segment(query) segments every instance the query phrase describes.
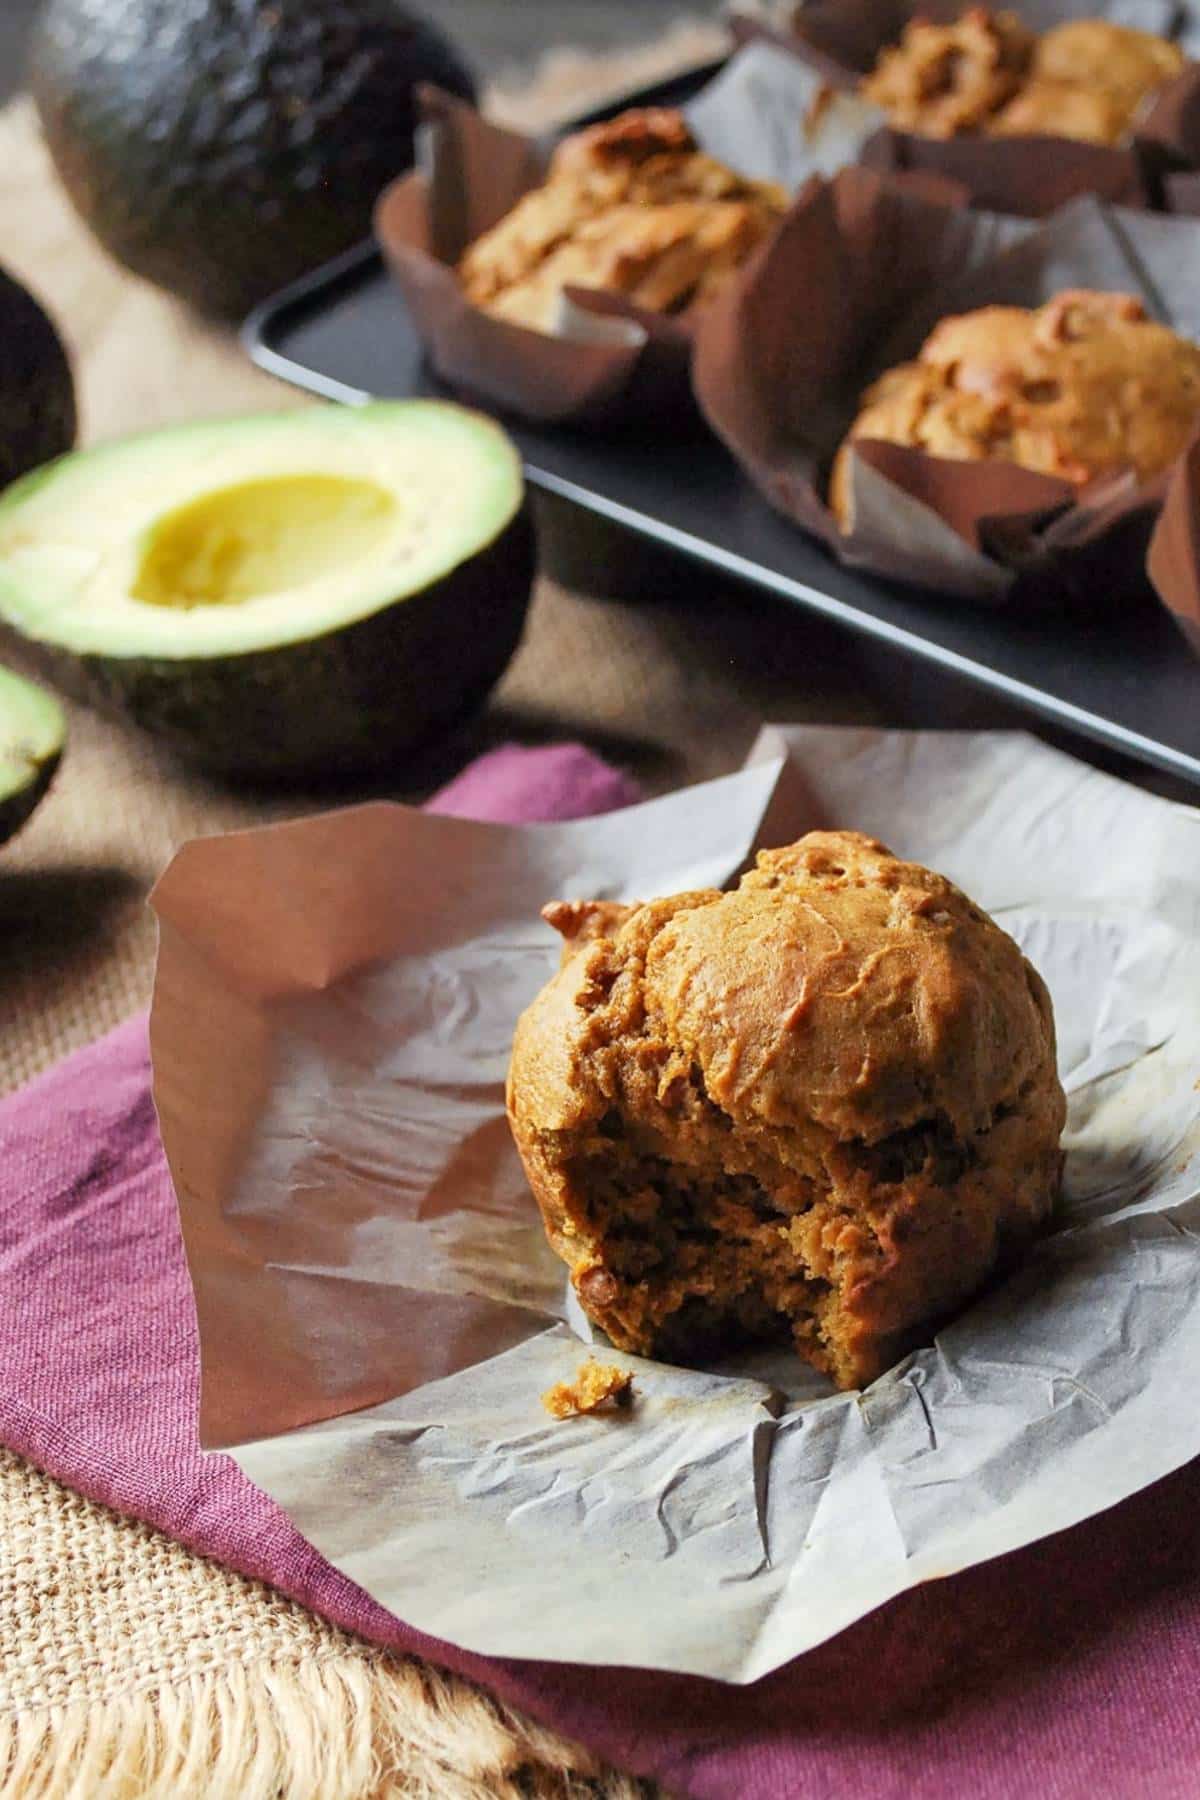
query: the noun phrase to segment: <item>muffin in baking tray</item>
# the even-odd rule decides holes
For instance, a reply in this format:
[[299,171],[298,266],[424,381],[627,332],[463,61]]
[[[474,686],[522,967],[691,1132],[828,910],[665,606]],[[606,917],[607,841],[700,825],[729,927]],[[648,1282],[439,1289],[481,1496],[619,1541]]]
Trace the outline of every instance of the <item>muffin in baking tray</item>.
[[952,23],[940,24],[918,17],[908,24],[899,43],[884,50],[863,85],[863,96],[882,109],[897,128],[927,137],[946,138],[979,131],[1017,93],[1030,68],[1037,37],[1013,14],[973,6]]
[[858,439],[875,439],[919,448],[934,456],[958,460],[1004,460],[1081,485],[1095,477],[1129,467],[1145,480],[1167,467],[1185,448],[1200,423],[1200,347],[1147,317],[1141,302],[1128,295],[1071,289],[1036,310],[993,305],[940,322],[914,360],[888,371],[863,393],[860,411],[834,462],[829,501],[843,527],[850,517],[849,444]]
[[1185,59],[1177,46],[1152,34],[1096,18],[1070,21],[1038,37],[1013,14],[973,6],[951,23],[911,20],[898,44],[884,50],[862,90],[898,128],[928,137],[945,138],[969,133],[1053,135],[1115,146],[1127,137],[1138,116],[1160,89],[1183,70]]
[[526,194],[503,220],[468,247],[458,266],[466,297],[496,316],[540,331],[554,330],[562,289],[571,285],[619,294],[645,310],[676,313],[705,300],[742,264],[773,227],[787,206],[786,192],[775,184],[745,180],[698,149],[683,116],[672,108],[635,109],[564,139],[552,158],[544,185]]
[[553,1247],[567,1264],[583,1309],[622,1350],[693,1360],[742,1341],[785,1341],[843,1388],[869,1382],[966,1297],[1049,1215],[1059,1186],[1065,1102],[1056,1072],[1053,1015],[1045,986],[1011,939],[950,882],[854,832],[814,832],[789,847],[764,852],[734,892],[691,892],[624,909],[605,903],[555,903],[545,913],[567,940],[561,968],[518,1022],[509,1077],[509,1120]]

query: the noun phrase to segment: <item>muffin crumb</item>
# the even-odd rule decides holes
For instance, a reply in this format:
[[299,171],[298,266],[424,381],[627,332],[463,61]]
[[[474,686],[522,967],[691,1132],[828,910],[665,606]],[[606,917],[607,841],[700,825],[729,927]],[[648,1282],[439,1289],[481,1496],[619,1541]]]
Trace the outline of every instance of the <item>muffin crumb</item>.
[[633,1396],[633,1375],[617,1366],[600,1364],[591,1356],[579,1365],[573,1381],[556,1383],[541,1396],[543,1407],[557,1419],[593,1413],[612,1403],[613,1408],[626,1409],[631,1405]]

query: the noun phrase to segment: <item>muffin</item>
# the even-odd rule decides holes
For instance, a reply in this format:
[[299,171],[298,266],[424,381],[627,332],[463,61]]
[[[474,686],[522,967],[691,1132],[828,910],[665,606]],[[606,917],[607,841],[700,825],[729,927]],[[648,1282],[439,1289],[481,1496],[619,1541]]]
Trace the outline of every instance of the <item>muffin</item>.
[[1153,96],[1184,69],[1185,59],[1177,46],[1150,33],[1096,19],[1071,21],[1037,38],[1014,14],[973,7],[950,25],[915,19],[908,24],[899,42],[883,51],[862,90],[897,128],[934,139],[981,132],[994,135],[1052,135],[1108,145],[1121,143]]
[[673,313],[704,302],[741,265],[775,225],[787,206],[786,192],[775,184],[745,180],[699,150],[682,115],[670,108],[635,109],[564,139],[552,158],[544,185],[526,194],[503,220],[468,247],[457,268],[464,292],[473,303],[502,319],[543,332],[555,330],[563,288],[574,286],[618,294],[644,310]]
[[1147,317],[1139,300],[1127,295],[1072,289],[1035,310],[995,305],[942,321],[928,337],[916,360],[888,371],[862,395],[860,411],[834,461],[829,501],[844,530],[850,524],[850,445],[861,438],[892,442],[954,460],[1004,460],[1081,486],[1093,478],[1128,468],[1146,480],[1169,466],[1189,443],[1200,420],[1200,348]]
[[952,24],[939,24],[920,18],[910,21],[897,45],[885,49],[862,87],[863,96],[884,111],[894,126],[921,136],[944,139],[980,130],[1017,92],[1032,63],[1036,37],[1014,14],[973,6]]
[[1053,1017],[1046,987],[1011,939],[950,882],[855,832],[814,832],[789,847],[763,852],[734,892],[697,891],[622,909],[607,903],[555,903],[543,914],[566,938],[562,966],[517,1024],[508,1084],[509,1120],[552,1246],[564,1260],[583,1309],[621,1350],[691,1361],[740,1342],[785,1342],[844,1389],[871,1381],[959,1304],[1048,1217],[1059,1189],[1065,1101],[1056,1073]]

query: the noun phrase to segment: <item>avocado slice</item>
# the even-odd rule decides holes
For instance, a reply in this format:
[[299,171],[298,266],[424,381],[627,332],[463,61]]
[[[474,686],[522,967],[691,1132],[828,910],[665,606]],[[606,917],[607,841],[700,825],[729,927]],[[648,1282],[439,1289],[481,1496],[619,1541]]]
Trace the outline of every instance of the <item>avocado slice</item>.
[[0,845],[7,841],[27,821],[46,792],[58,766],[65,743],[66,725],[62,708],[49,693],[0,666]]
[[0,269],[0,489],[37,466],[68,451],[75,441],[76,419],[74,387],[70,365],[56,329],[37,301],[13,278]]
[[472,100],[475,85],[459,54],[435,26],[395,0],[99,0],[42,0],[30,39],[29,80],[55,167],[76,208],[109,253],[134,271],[206,311],[239,316],[273,291],[369,235],[373,203],[383,186],[412,163],[417,86],[426,81]]
[[0,625],[20,635],[61,687],[124,714],[213,772],[272,779],[316,778],[390,767],[404,749],[481,701],[505,668],[520,637],[533,578],[534,546],[519,457],[508,435],[491,419],[455,404],[413,400],[205,422],[131,438],[61,459],[0,495]]

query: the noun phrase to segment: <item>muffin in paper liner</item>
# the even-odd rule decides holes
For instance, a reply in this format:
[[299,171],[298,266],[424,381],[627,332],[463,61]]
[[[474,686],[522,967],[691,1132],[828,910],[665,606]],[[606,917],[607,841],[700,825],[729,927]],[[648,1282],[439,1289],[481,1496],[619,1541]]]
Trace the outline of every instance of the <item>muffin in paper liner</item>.
[[[1200,64],[1192,63],[1157,94],[1135,126],[1129,144],[1114,147],[1053,136],[961,137],[935,141],[885,124],[861,150],[861,161],[880,169],[935,172],[964,185],[973,205],[1018,216],[1045,217],[1074,197],[1091,193],[1116,203],[1157,208],[1170,202],[1165,191],[1174,170],[1200,165]],[[731,22],[736,41],[746,43],[763,38],[810,63],[835,90],[854,90],[872,70],[881,51],[896,41],[913,18],[950,23],[967,10],[967,0],[809,0],[808,4],[764,15],[736,15]],[[1038,33],[1076,19],[1107,19],[1173,40],[1191,57],[1200,53],[1200,6],[1182,8],[1171,0],[1011,0],[1000,0],[992,10],[1012,12]]]
[[858,412],[861,393],[879,374],[913,357],[940,318],[991,304],[1037,307],[1066,289],[1088,288],[1134,295],[1151,316],[1187,337],[1200,340],[1200,225],[1110,206],[1094,198],[1077,200],[1041,225],[958,208],[912,193],[873,171],[853,168],[807,186],[774,238],[709,309],[698,336],[692,377],[703,413],[767,499],[851,566],[972,601],[1037,604],[1079,601],[1092,613],[1147,593],[1143,559],[1168,478],[1139,483],[1130,472],[1099,479],[1084,488],[1001,461],[957,462],[894,444],[859,440],[851,453],[852,526],[842,533],[825,499],[831,460]]
[[[421,168],[391,183],[376,207],[376,235],[436,374],[463,396],[539,422],[605,428],[627,425],[661,434],[700,429],[688,376],[695,326],[710,300],[670,313],[649,311],[619,293],[567,286],[559,297],[551,330],[534,330],[485,310],[467,297],[456,267],[466,247],[507,216],[523,195],[542,184],[554,145],[503,130],[454,97],[426,87],[422,92]],[[848,96],[845,106],[822,108],[818,129],[802,134],[795,125],[812,107],[821,85],[808,66],[767,46],[755,45],[731,60],[681,110],[700,150],[751,182],[772,182],[792,194],[815,172],[830,172],[850,161],[879,120],[875,110]],[[899,179],[962,204],[966,192],[939,175],[920,172]]]
[[564,293],[559,331],[551,335],[498,318],[468,300],[455,270],[465,247],[501,220],[523,195],[543,181],[551,147],[494,125],[467,104],[434,88],[423,88],[420,97],[424,119],[422,168],[400,178],[386,189],[376,207],[376,235],[389,268],[401,290],[433,368],[439,377],[464,395],[536,421],[610,426],[629,419],[656,421],[656,428],[695,421],[688,376],[693,321],[687,311],[676,314],[651,313],[614,294],[571,288]]

